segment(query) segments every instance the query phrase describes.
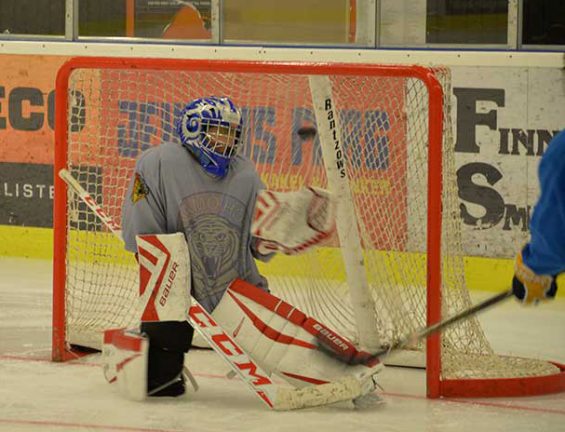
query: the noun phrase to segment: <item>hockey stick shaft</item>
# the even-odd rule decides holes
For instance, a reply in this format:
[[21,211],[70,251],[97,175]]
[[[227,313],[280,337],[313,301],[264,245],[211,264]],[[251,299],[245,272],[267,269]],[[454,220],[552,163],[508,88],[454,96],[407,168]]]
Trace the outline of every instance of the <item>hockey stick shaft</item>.
[[[325,405],[356,398],[362,395],[361,383],[353,377],[349,377],[330,383],[298,389],[283,388],[274,384],[269,377],[221,327],[205,309],[192,297],[191,299],[192,305],[187,313],[187,319],[195,329],[224,360],[235,373],[245,382],[266,405],[277,410],[288,410]],[[123,241],[120,228],[95,200],[66,169],[59,170],[59,175],[66,183],[112,233]],[[216,340],[228,341],[231,349],[227,349],[225,344],[219,345]]]
[[454,324],[476,315],[477,313],[485,310],[507,299],[513,295],[512,290],[507,290],[489,298],[455,315],[421,330],[416,335],[419,340],[444,329]]
[[421,340],[444,329],[469,318],[484,310],[497,304],[507,299],[513,295],[512,290],[507,290],[489,298],[463,311],[437,323],[421,329],[413,333],[409,336],[401,340],[389,347],[373,353],[369,359],[381,358],[391,352],[405,347],[410,344]]
[[80,184],[71,174],[68,170],[64,169],[59,171],[59,175],[65,182],[93,212],[108,229],[119,238],[122,239],[122,233],[119,225],[115,223],[111,217],[98,205],[94,199]]

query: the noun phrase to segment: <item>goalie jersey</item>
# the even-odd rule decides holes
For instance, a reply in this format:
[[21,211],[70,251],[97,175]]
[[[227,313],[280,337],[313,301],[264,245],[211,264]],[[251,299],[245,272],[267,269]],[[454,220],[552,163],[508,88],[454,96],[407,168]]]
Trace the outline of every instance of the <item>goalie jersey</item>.
[[554,136],[541,160],[538,173],[539,177],[541,194],[535,206],[530,224],[531,239],[522,252],[524,262],[538,274],[557,275],[565,270],[565,130]]
[[192,295],[210,312],[214,309],[231,281],[240,278],[267,291],[267,282],[259,273],[253,256],[261,257],[252,248],[250,229],[257,193],[264,188],[252,162],[244,156],[238,155],[232,159],[228,173],[223,179],[219,180],[207,174],[185,148],[175,143],[167,143],[146,150],[137,160],[134,176],[131,180],[122,210],[122,228],[126,249],[136,253],[136,234],[159,234],[184,232],[191,257]]

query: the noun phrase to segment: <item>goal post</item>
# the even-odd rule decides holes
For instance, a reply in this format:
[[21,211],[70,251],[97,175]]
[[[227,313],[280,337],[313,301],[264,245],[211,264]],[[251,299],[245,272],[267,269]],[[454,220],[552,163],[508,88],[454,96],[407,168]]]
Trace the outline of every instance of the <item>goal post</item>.
[[[416,330],[469,307],[471,302],[465,283],[450,114],[450,77],[448,69],[414,66],[325,63],[303,63],[84,57],[71,59],[60,69],[56,82],[55,173],[65,167],[114,220],[120,221],[122,201],[138,155],[147,148],[169,141],[178,142],[174,127],[183,106],[192,99],[209,95],[230,96],[244,113],[243,153],[253,160],[264,183],[272,190],[289,191],[306,184],[332,189],[338,197],[338,234],[325,246],[299,256],[279,256],[260,268],[274,293],[366,349],[390,345]],[[75,355],[75,347],[100,348],[103,329],[136,325],[135,304],[138,289],[136,261],[66,186],[55,174],[54,243],[53,360],[62,361]],[[394,361],[426,364],[428,396],[516,396],[565,390],[563,367],[544,361],[506,357],[495,354],[475,317],[406,349]],[[229,261],[219,247],[208,257],[220,266]],[[205,213],[217,209],[218,202],[200,202],[194,211]],[[299,134],[305,128],[317,133]]]

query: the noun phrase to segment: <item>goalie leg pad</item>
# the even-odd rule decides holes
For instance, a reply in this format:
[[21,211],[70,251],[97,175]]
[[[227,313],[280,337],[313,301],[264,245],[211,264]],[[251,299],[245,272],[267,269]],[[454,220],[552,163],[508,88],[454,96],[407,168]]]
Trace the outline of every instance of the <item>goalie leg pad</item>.
[[106,380],[110,383],[117,383],[120,394],[129,399],[140,401],[145,399],[147,395],[148,344],[147,339],[136,330],[118,329],[111,329],[104,332],[104,339],[102,353],[102,359],[103,369]]
[[184,358],[190,347],[194,331],[188,322],[170,321],[162,322],[144,322],[141,326],[141,331],[146,334],[149,340],[148,360],[147,369],[148,392],[149,396],[179,396],[185,393],[185,387],[183,374]]
[[190,348],[193,336],[193,329],[186,320],[190,302],[190,257],[184,234],[180,233],[171,234],[149,234],[136,236],[139,267],[140,294],[138,307],[141,315],[141,331],[149,338],[148,361],[148,395],[153,396],[177,396],[183,394],[185,389],[183,373],[184,355]]
[[172,234],[138,235],[136,239],[138,249],[140,293],[137,307],[142,321],[182,321],[186,319],[186,315],[190,305],[190,289],[191,285],[190,258],[188,248],[184,234],[180,233]]
[[383,366],[378,360],[370,364],[351,365],[346,362],[338,360],[320,349],[321,342],[333,341],[337,348],[347,350],[350,356],[359,356],[367,353],[360,352],[348,341],[284,301],[241,280],[236,280],[230,286],[212,315],[216,320],[235,340],[266,372],[276,374],[295,387],[300,388],[351,379],[359,384],[358,397],[372,392],[375,388],[375,375],[382,370]]

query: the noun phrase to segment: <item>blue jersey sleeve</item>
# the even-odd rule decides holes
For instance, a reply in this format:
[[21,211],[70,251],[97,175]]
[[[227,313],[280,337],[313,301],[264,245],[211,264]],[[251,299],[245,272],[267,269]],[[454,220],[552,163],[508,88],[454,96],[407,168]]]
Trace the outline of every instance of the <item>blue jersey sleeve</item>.
[[540,197],[534,208],[530,225],[531,239],[522,252],[524,262],[537,274],[544,274],[557,275],[565,270],[565,129],[553,138],[539,164]]

